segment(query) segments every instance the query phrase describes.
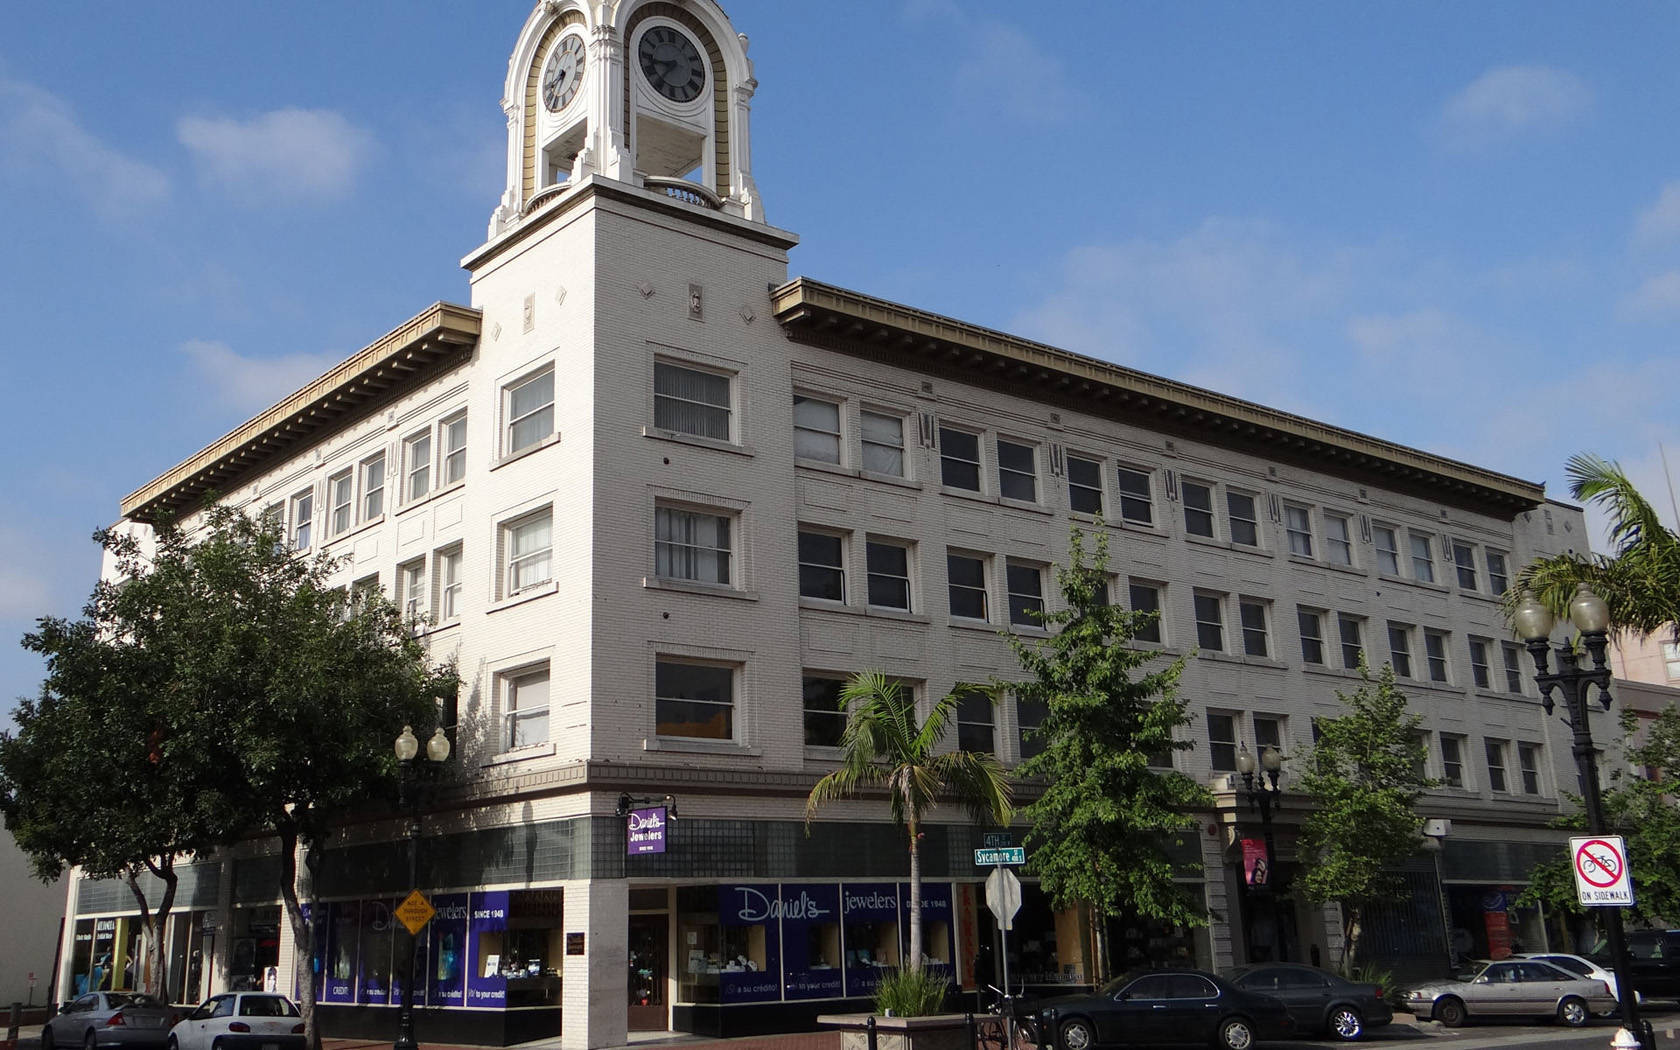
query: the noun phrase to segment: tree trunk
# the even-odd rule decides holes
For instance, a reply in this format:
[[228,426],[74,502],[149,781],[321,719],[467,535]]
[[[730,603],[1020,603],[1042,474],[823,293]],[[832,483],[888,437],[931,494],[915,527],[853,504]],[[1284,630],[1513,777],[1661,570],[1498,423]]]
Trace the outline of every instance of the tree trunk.
[[164,935],[177,891],[178,879],[173,866],[174,857],[170,856],[155,861],[148,857],[145,866],[164,883],[165,889],[156,911],[151,910],[138,882],[138,871],[130,870],[126,881],[138,905],[146,940],[146,964],[136,989],[156,995],[161,999],[168,999],[167,962],[168,957],[164,940]]
[[918,971],[922,970],[922,887],[919,854],[919,833],[918,822],[913,819],[908,823],[910,868],[909,937],[909,958],[907,968],[912,967]]
[[1345,976],[1350,974],[1356,957],[1357,942],[1362,932],[1361,923],[1361,911],[1358,906],[1344,902],[1342,906],[1343,928],[1343,936],[1340,971]]
[[314,923],[304,918],[297,890],[298,873],[296,859],[298,832],[295,823],[288,819],[279,823],[282,866],[281,891],[293,933],[300,1000],[298,1004],[305,1031],[306,1050],[321,1050],[321,1040],[316,1017],[316,976],[313,967],[315,957],[314,942]]

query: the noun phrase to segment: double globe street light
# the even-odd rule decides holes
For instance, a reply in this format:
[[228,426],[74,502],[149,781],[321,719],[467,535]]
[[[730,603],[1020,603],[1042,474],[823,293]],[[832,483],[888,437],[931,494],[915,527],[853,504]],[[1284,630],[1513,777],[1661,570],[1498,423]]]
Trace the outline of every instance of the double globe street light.
[[[1554,712],[1554,692],[1562,694],[1573,736],[1573,754],[1576,762],[1588,832],[1598,836],[1606,833],[1596,754],[1588,720],[1590,687],[1597,687],[1599,701],[1606,711],[1611,707],[1611,670],[1606,664],[1609,612],[1606,603],[1584,583],[1579,585],[1568,607],[1569,616],[1593,665],[1583,669],[1577,647],[1564,642],[1554,646],[1559,670],[1551,672],[1548,657],[1554,650],[1548,641],[1556,621],[1551,611],[1527,589],[1513,612],[1513,625],[1534,659],[1543,706],[1548,716]],[[1616,978],[1624,1028],[1648,1050],[1656,1050],[1654,1033],[1641,1018],[1629,966],[1621,907],[1604,907],[1606,935]]]
[[[409,725],[405,725],[393,745],[399,768],[399,808],[409,816],[406,830],[408,861],[408,885],[412,891],[418,891],[417,848],[421,834],[420,791],[416,779],[421,772],[434,777],[451,755],[451,743],[441,725],[426,742],[424,759],[420,757],[420,743]],[[394,1050],[418,1050],[414,1034],[413,1011],[413,995],[418,976],[418,933],[410,935],[407,979],[404,983],[399,1021],[399,1034],[393,1045]]]
[[1258,808],[1261,818],[1265,848],[1266,871],[1264,879],[1254,881],[1256,885],[1271,887],[1275,870],[1275,847],[1272,819],[1273,808],[1281,797],[1280,779],[1283,756],[1275,746],[1268,745],[1261,752],[1258,767],[1262,775],[1257,788],[1256,781],[1257,762],[1244,743],[1240,745],[1236,760],[1237,770],[1243,777],[1251,810]]

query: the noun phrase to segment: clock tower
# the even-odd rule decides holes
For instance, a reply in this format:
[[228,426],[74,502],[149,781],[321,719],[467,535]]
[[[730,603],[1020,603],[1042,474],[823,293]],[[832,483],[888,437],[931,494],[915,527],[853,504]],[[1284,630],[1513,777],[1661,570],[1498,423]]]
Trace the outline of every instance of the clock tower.
[[720,6],[712,0],[540,0],[527,19],[510,60],[502,102],[508,129],[506,189],[489,223],[491,241],[517,228],[542,202],[593,174],[691,200],[753,222],[765,222],[762,204],[752,177],[749,128],[750,104],[756,86],[746,36],[736,33]]

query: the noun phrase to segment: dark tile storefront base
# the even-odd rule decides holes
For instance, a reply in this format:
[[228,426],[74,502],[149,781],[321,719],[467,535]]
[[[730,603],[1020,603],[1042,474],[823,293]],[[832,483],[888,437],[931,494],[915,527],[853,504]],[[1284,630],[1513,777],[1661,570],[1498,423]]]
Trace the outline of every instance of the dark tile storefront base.
[[[419,1042],[485,1046],[506,1046],[536,1040],[558,1038],[561,1030],[561,1012],[559,1008],[525,1009],[502,1011],[415,1007],[415,1035]],[[333,1005],[317,1006],[320,1017],[320,1029],[325,1037],[390,1040],[397,1035],[400,1009],[394,1007]]]
[[719,1038],[822,1031],[816,1020],[819,1015],[867,1011],[872,1008],[872,1000],[867,998],[854,999],[733,1005],[676,1005],[673,1011],[672,1030]]

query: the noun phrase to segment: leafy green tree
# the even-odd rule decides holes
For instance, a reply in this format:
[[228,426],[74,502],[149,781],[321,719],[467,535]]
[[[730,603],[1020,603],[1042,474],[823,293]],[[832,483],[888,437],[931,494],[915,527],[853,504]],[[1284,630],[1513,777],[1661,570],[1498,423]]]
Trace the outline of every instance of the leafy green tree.
[[962,687],[934,703],[924,719],[918,717],[913,690],[879,672],[860,672],[847,681],[840,694],[840,707],[849,716],[840,743],[841,765],[820,779],[809,794],[806,806],[806,831],[822,804],[869,789],[885,789],[893,821],[906,831],[910,866],[909,957],[905,970],[921,971],[923,958],[920,846],[925,815],[943,796],[964,806],[978,820],[991,820],[1007,827],[1012,815],[1011,787],[1007,774],[992,754],[942,750],[959,703],[968,690]]
[[[1045,716],[1032,738],[1043,742],[1042,750],[1019,765],[1018,774],[1043,780],[1043,793],[1023,810],[1032,824],[1026,836],[1029,865],[1058,909],[1084,904],[1103,918],[1132,912],[1186,926],[1206,922],[1201,903],[1177,883],[1169,847],[1175,834],[1197,825],[1197,811],[1213,805],[1209,790],[1179,772],[1161,770],[1159,757],[1194,746],[1190,741],[1175,739],[1174,730],[1190,721],[1185,701],[1175,691],[1185,660],[1181,658],[1148,673],[1142,669],[1159,655],[1129,644],[1138,632],[1156,621],[1157,612],[1135,613],[1106,601],[1107,535],[1099,535],[1089,562],[1077,527],[1071,535],[1069,564],[1055,572],[1064,607],[1041,617],[1053,633],[1042,641],[1009,637],[1027,681],[1009,686],[1020,704],[1040,706]],[[1106,971],[1106,952],[1098,948],[1099,967]]]
[[1408,713],[1407,698],[1396,686],[1392,667],[1384,665],[1374,678],[1362,661],[1358,690],[1337,694],[1346,711],[1342,716],[1314,720],[1320,734],[1307,760],[1300,790],[1313,801],[1313,809],[1303,822],[1299,843],[1304,863],[1299,884],[1307,897],[1317,904],[1341,903],[1343,939],[1341,963],[1344,973],[1355,959],[1364,914],[1371,904],[1399,899],[1404,889],[1397,873],[1399,866],[1418,852],[1422,844],[1421,819],[1416,812],[1417,799],[1432,782],[1424,776],[1425,745],[1418,729],[1422,718]]
[[[1608,786],[1601,795],[1609,833],[1625,836],[1632,879],[1637,891],[1630,917],[1639,922],[1664,928],[1680,923],[1680,809],[1675,806],[1676,786],[1672,778],[1680,772],[1680,710],[1670,706],[1644,727],[1642,739],[1637,714],[1626,710],[1621,712],[1622,749],[1627,761],[1607,771]],[[1561,845],[1554,860],[1536,866],[1518,903],[1524,905],[1542,904],[1547,911],[1581,916],[1590,911],[1579,904],[1572,868],[1565,849]],[[1579,807],[1579,796],[1569,795],[1578,808],[1554,822],[1555,827],[1582,833],[1586,830],[1585,814]]]
[[[326,584],[333,567],[326,558],[303,559],[286,550],[278,530],[218,505],[191,534],[170,522],[158,525],[149,549],[113,532],[98,537],[118,565],[120,584],[100,583],[83,622],[46,621],[26,642],[49,656],[49,668],[75,667],[78,675],[50,677],[42,701],[27,711],[30,721],[0,754],[0,781],[8,799],[29,797],[26,779],[53,756],[34,740],[63,742],[106,723],[114,732],[94,735],[53,770],[63,780],[79,774],[92,784],[109,785],[113,763],[154,773],[147,795],[120,794],[85,842],[62,837],[58,860],[88,865],[121,820],[178,829],[174,839],[154,835],[124,852],[128,863],[167,868],[174,858],[252,834],[273,834],[279,839],[283,897],[305,974],[313,955],[313,924],[305,922],[298,893],[297,848],[317,859],[333,828],[349,814],[390,795],[396,766],[390,743],[402,725],[428,726],[437,720],[437,700],[454,696],[459,684],[452,667],[434,667],[409,623],[380,595],[351,596]],[[311,1044],[317,1044],[313,982],[304,980],[302,1005]],[[53,850],[37,854],[37,868],[51,868]]]
[[1608,514],[1613,555],[1564,553],[1532,563],[1519,574],[1519,586],[1507,594],[1508,612],[1525,588],[1531,588],[1541,602],[1563,617],[1579,583],[1587,583],[1609,606],[1612,630],[1628,630],[1645,637],[1665,628],[1673,632],[1680,621],[1680,536],[1663,524],[1657,511],[1637,490],[1617,463],[1584,452],[1569,458],[1566,471],[1574,498],[1596,504]]

